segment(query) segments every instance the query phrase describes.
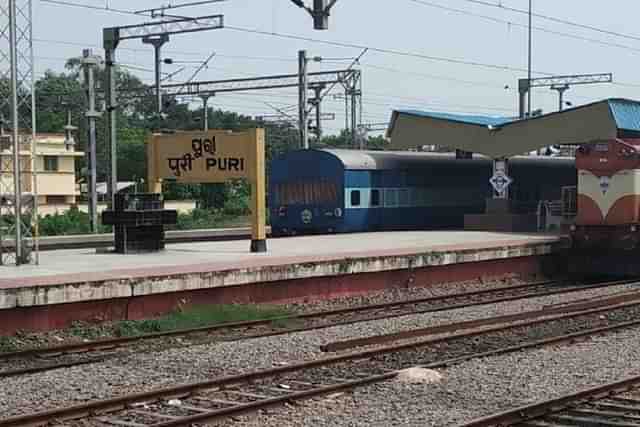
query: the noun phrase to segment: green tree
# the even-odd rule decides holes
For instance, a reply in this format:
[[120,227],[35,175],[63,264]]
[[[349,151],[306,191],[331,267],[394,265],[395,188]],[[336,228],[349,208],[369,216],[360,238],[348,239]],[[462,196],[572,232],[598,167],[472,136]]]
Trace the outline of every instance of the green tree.
[[55,73],[51,71],[46,71],[43,77],[38,80],[35,84],[36,101],[37,109],[36,122],[37,132],[44,133],[59,133],[63,131],[64,127],[67,123],[67,113],[69,110],[72,114],[72,124],[76,126],[82,126],[83,119],[83,114],[82,107],[85,103],[82,87],[80,82],[75,74]]
[[[347,130],[342,130],[339,135],[330,135],[322,138],[320,145],[329,148],[343,148],[347,149],[354,148],[351,132]],[[385,149],[387,145],[387,140],[381,135],[376,136],[369,136],[366,141],[365,146],[367,150],[381,150]]]
[[149,132],[143,128],[135,128],[131,127],[118,130],[118,179],[124,181],[138,181],[142,179],[146,179],[146,146],[145,142]]

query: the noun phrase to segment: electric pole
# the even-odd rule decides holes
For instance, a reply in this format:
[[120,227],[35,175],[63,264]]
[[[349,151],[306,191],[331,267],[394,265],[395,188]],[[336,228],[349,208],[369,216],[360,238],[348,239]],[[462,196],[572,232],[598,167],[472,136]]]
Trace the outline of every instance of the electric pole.
[[310,102],[315,110],[315,124],[316,122],[315,132],[318,143],[322,136],[322,125],[321,123],[322,119],[321,106],[322,98],[321,96],[324,89],[324,85],[316,85],[311,88],[314,90],[314,98]]
[[551,89],[557,91],[559,96],[559,107],[558,111],[563,111],[564,107],[564,93],[571,88],[570,87],[567,83],[562,85],[553,85],[552,84]]
[[96,133],[96,119],[102,115],[96,109],[95,75],[94,74],[95,68],[100,62],[100,58],[93,55],[91,49],[87,49],[83,51],[82,65],[84,74],[84,80],[88,104],[88,108],[85,114],[88,124],[88,146],[86,147],[87,173],[87,184],[89,196],[88,210],[90,218],[91,231],[98,234],[97,190],[96,192],[97,178]]
[[[224,28],[224,15],[212,15],[197,17],[181,17],[174,19],[147,23],[105,28],[103,30],[103,47],[105,51],[105,82],[107,118],[105,130],[107,143],[110,150],[110,174],[108,182],[108,190],[112,208],[113,208],[117,191],[117,146],[116,121],[117,101],[116,78],[116,51],[118,46],[122,41],[134,39],[161,39],[172,34],[190,33]],[[156,58],[157,67],[156,80],[159,81],[160,68],[158,62],[160,52],[158,47]],[[156,94],[161,97],[160,89]],[[158,106],[161,112],[161,101]]]
[[163,108],[162,102],[161,83],[161,70],[162,66],[161,47],[169,41],[169,34],[161,34],[156,36],[146,36],[141,39],[144,44],[150,44],[154,47],[155,59],[155,83],[157,106],[157,112],[160,114]]
[[19,97],[18,90],[19,86],[18,65],[17,16],[16,0],[9,0],[9,11],[10,71],[11,105],[12,134],[13,150],[13,176],[15,216],[15,239],[16,245],[15,249],[16,265],[25,264],[23,236],[23,226],[21,218],[22,212],[22,187],[21,183],[22,179],[21,172],[20,156],[21,146],[19,136],[20,117],[19,114]]
[[295,5],[306,10],[310,14],[313,19],[315,30],[328,30],[328,19],[330,15],[331,8],[336,4],[337,0],[313,0],[313,7],[306,6],[303,0],[291,0]]
[[307,79],[308,65],[308,60],[306,50],[301,50],[298,55],[299,61],[299,120],[300,142],[301,149],[309,149],[308,130],[308,122],[307,99],[308,83]]
[[[1,134],[2,138],[1,144],[6,155],[0,156],[0,265],[39,263],[38,224],[38,198],[36,122],[35,74],[34,65],[33,38],[33,13],[32,0],[0,0],[0,24],[3,29],[0,34],[0,73],[5,80],[0,98],[0,109],[4,114],[8,113],[7,121],[0,119],[10,127],[8,134]],[[26,155],[25,151],[30,151],[30,155]]]
[[529,84],[527,86],[528,95],[527,99],[528,105],[527,109],[528,117],[531,118],[532,98],[531,82],[532,78],[532,0],[529,0],[529,11],[528,16],[529,20],[528,27],[528,80]]
[[115,69],[116,63],[116,52],[117,42],[109,37],[105,31],[105,74],[106,108],[105,139],[109,149],[109,177],[107,181],[107,191],[110,204],[110,208],[114,209],[115,205],[115,198],[117,191],[117,130],[116,121],[117,113],[116,73]]
[[209,129],[209,125],[208,108],[208,102],[209,98],[214,95],[208,94],[201,94],[200,97],[203,103],[203,129],[206,133]]

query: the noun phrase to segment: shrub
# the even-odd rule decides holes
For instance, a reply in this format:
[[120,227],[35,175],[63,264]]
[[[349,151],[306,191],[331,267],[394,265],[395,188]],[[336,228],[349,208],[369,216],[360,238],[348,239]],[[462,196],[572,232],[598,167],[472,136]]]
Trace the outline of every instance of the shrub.
[[[76,206],[62,213],[56,213],[52,215],[47,215],[39,218],[39,234],[43,236],[71,235],[76,234],[87,234],[91,232],[90,227],[90,218],[88,214],[80,211]],[[99,232],[109,232],[110,228],[99,224]]]

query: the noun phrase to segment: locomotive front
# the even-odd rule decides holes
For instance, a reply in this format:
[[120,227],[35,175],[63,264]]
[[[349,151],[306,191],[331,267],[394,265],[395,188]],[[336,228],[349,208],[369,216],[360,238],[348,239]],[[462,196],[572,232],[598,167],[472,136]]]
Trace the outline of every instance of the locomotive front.
[[576,153],[576,165],[578,172],[577,216],[575,223],[571,228],[571,252],[569,269],[573,274],[578,272],[623,275],[640,273],[640,265],[636,266],[640,256],[640,140],[623,140],[617,139],[586,144],[580,147]]

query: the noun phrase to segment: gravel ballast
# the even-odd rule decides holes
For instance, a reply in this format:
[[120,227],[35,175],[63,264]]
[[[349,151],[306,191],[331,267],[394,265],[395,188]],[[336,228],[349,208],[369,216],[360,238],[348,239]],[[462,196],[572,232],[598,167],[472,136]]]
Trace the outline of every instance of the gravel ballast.
[[445,369],[436,369],[442,379],[428,383],[415,383],[399,380],[394,380],[355,390],[351,393],[304,402],[292,408],[287,407],[271,410],[269,416],[257,415],[244,417],[233,425],[240,427],[274,426],[273,427],[310,425],[317,426],[456,426],[476,418],[555,397],[640,374],[640,330],[635,329],[612,334],[568,346],[560,346],[473,360]]
[[155,353],[140,353],[120,361],[110,361],[103,363],[2,380],[0,391],[0,411],[5,417],[40,410],[72,404],[92,399],[105,398],[132,392],[152,389],[162,386],[206,379],[216,376],[272,367],[327,356],[319,351],[319,346],[328,342],[392,332],[413,328],[540,309],[547,305],[635,289],[631,284],[570,294],[566,296],[558,295],[477,307],[376,321],[289,335],[238,342],[221,343],[173,349]]

